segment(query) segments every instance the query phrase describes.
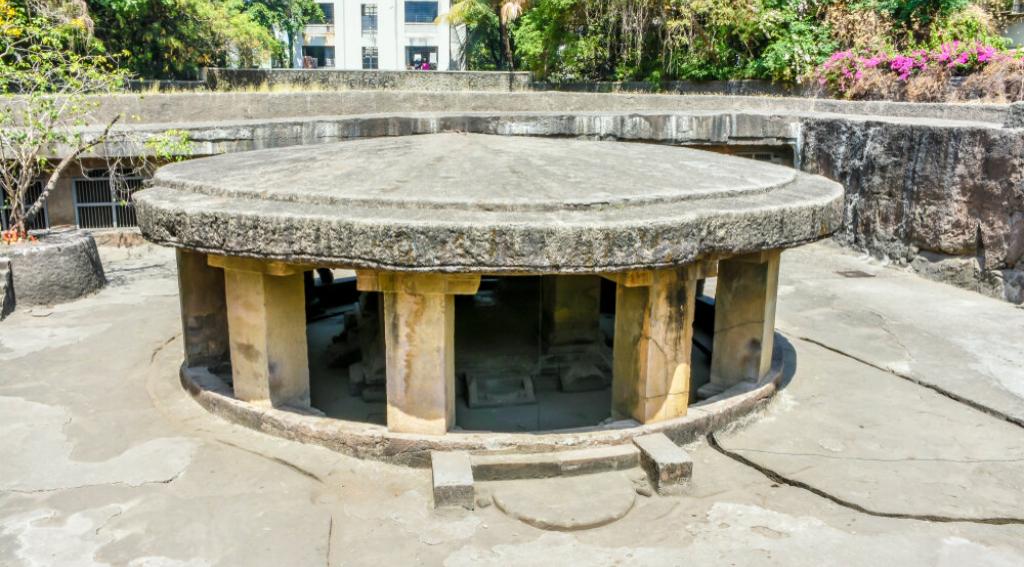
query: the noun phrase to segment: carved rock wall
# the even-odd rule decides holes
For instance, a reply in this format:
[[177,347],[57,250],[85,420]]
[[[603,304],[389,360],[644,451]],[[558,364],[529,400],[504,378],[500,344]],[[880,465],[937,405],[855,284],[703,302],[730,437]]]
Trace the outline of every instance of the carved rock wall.
[[842,243],[910,265],[922,274],[1017,303],[1024,302],[1024,130],[977,127],[810,118],[802,120],[802,169],[840,181],[846,189],[844,224],[835,237]]

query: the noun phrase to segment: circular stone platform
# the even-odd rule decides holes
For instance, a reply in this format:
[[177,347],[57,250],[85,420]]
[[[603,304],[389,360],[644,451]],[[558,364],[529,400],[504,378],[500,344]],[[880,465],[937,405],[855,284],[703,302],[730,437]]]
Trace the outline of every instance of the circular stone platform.
[[[664,433],[677,442],[691,439],[757,407],[775,391],[784,361],[773,332],[781,250],[826,236],[841,225],[843,189],[836,182],[767,163],[684,148],[644,144],[450,133],[378,138],[225,155],[164,166],[135,199],[141,231],[148,240],[177,247],[185,352],[181,381],[202,404],[228,418],[285,437],[321,444],[348,453],[416,465],[428,463],[431,450],[459,450],[493,454],[551,452],[626,444],[639,434]],[[466,358],[456,361],[456,295],[486,297],[480,286],[486,276],[539,275],[538,320],[533,367],[510,369]],[[344,318],[344,333],[330,339],[348,365],[334,376],[351,394],[386,403],[378,425],[320,416],[311,403],[304,274],[323,267],[355,269],[358,307]],[[461,430],[455,405],[467,401],[486,408],[538,403],[536,383],[551,384],[565,394],[603,388],[607,421],[573,429],[508,433]],[[483,346],[510,342],[515,325],[497,325],[492,312]],[[602,327],[602,288],[614,288],[612,329]],[[702,295],[703,280],[717,277],[714,301]]]
[[842,188],[834,182],[766,163],[683,148],[640,144],[449,133],[373,139],[232,154],[168,165],[155,175],[152,188],[135,198],[143,234],[154,242],[220,254],[318,264],[406,271],[467,272],[595,273],[682,265],[710,252],[739,253],[790,246],[829,235],[841,222]]
[[13,246],[0,246],[0,256],[10,257],[16,305],[24,307],[36,305],[51,305],[72,301],[101,289],[107,282],[95,240],[88,231],[74,229],[53,229],[33,232],[38,238],[38,242]]

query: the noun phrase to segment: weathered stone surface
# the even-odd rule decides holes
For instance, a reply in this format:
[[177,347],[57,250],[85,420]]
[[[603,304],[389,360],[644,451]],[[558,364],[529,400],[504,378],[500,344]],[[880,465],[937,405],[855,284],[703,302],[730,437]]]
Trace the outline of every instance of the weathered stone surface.
[[449,507],[462,507],[473,510],[475,499],[473,471],[468,453],[457,451],[451,452],[431,452],[431,461],[434,508]]
[[612,416],[632,418],[644,424],[686,416],[690,389],[693,325],[697,268],[691,265],[679,269],[654,271],[648,284],[634,287],[619,282],[616,289],[616,308],[613,364]]
[[[804,121],[803,170],[839,180],[847,190],[843,228],[835,237],[842,242],[907,264],[923,253],[976,258],[979,264],[978,276],[970,286],[985,292],[991,288],[979,285],[992,271],[1024,270],[1024,137],[1018,131],[989,128],[955,128],[942,125],[905,125],[868,121],[814,119]],[[929,270],[924,274],[963,285],[963,271]],[[1017,294],[1013,287],[1000,286],[988,292],[1012,301]]]
[[431,451],[451,451],[544,453],[607,446],[621,446],[637,435],[660,432],[664,433],[677,443],[688,443],[762,407],[775,392],[784,368],[783,352],[777,343],[772,372],[755,388],[724,399],[703,403],[680,418],[641,427],[632,421],[610,424],[605,427],[584,428],[570,433],[564,431],[531,433],[461,432],[444,435],[394,434],[382,426],[337,419],[322,419],[300,413],[251,404],[234,398],[228,385],[204,368],[181,367],[181,384],[202,407],[226,420],[273,435],[320,446],[352,456],[380,460],[413,467],[429,467]]
[[307,347],[304,290],[301,270],[294,270],[292,274],[276,275],[240,269],[226,268],[224,274],[227,316],[234,394],[238,399],[262,405],[308,408],[310,403],[309,368]]
[[1024,128],[1024,102],[1011,103],[1004,122],[1004,127],[1009,128]]
[[190,366],[203,365],[212,366],[230,361],[227,313],[225,294],[224,273],[222,269],[208,266],[207,255],[178,248],[176,257],[185,357],[185,363]]
[[[180,124],[190,132],[196,154],[242,151],[266,147],[329,142],[350,137],[450,131],[592,137],[694,144],[792,144],[807,168],[829,175],[820,155],[847,156],[835,165],[860,188],[850,196],[862,209],[846,220],[849,231],[843,242],[904,262],[912,260],[919,246],[906,230],[894,235],[906,215],[907,203],[928,203],[928,207],[917,206],[916,222],[945,243],[940,247],[924,245],[921,250],[948,253],[950,242],[963,249],[975,216],[971,205],[965,211],[961,201],[996,203],[984,209],[997,208],[1000,197],[984,190],[962,190],[937,183],[943,176],[913,174],[921,168],[935,168],[925,159],[907,159],[906,151],[919,139],[927,143],[929,136],[948,139],[977,155],[991,146],[1012,157],[1020,152],[988,137],[1009,137],[1012,143],[1020,145],[1020,131],[999,128],[1013,128],[1021,105],[953,105],[715,96],[611,95],[556,93],[501,94],[352,92],[348,93],[316,93],[161,95],[139,102],[122,97],[104,98],[107,113],[123,107],[154,122],[221,119],[217,124]],[[1020,278],[1020,268],[985,265],[984,278],[995,276],[1008,283],[991,294],[1013,301],[1021,292],[1011,284]],[[328,115],[406,111],[412,98],[419,112],[463,110],[458,116],[418,115],[324,118]],[[966,221],[929,223],[931,210],[947,216],[966,216]],[[876,153],[866,167],[853,163],[866,144]],[[1010,225],[1010,232],[1000,233],[998,226],[987,232],[1008,240],[1024,231]],[[874,175],[870,171],[880,163],[892,163],[893,175]],[[934,144],[925,144],[918,157],[935,154]],[[979,170],[983,179],[991,172],[968,164],[967,175]],[[894,143],[904,148],[891,159],[886,153]],[[943,210],[945,196],[969,195],[963,199],[950,197],[950,211]],[[945,167],[956,167],[956,159],[944,159]],[[932,193],[933,197],[921,201],[919,194]],[[858,173],[862,168],[870,174],[865,178]],[[562,112],[540,112],[555,108]]]
[[39,234],[39,243],[5,247],[2,253],[10,258],[16,301],[22,306],[57,304],[77,299],[101,288],[107,283],[94,238],[86,231],[64,230]]
[[724,259],[719,262],[715,301],[715,316],[710,381],[698,390],[700,397],[705,398],[719,394],[744,381],[756,382],[770,369],[773,347],[780,253],[776,250]]
[[[933,168],[935,160],[907,159],[906,150],[889,158],[892,143],[909,147],[937,136],[963,146],[975,154],[987,147],[1007,148],[990,136],[1007,137],[1020,144],[1019,130],[1000,129],[997,125],[1012,117],[1014,107],[1003,105],[929,105],[744,97],[662,97],[533,93],[519,97],[504,95],[500,106],[488,97],[467,99],[456,92],[445,98],[445,107],[430,92],[392,96],[385,93],[351,93],[347,98],[334,100],[336,113],[382,112],[415,96],[418,110],[455,109],[479,110],[501,108],[503,112],[414,115],[276,119],[267,118],[288,115],[274,103],[249,114],[264,117],[262,121],[220,123],[215,127],[183,124],[191,133],[194,149],[197,154],[243,151],[264,147],[322,143],[354,137],[456,131],[519,135],[598,137],[604,139],[643,140],[688,144],[791,144],[806,168],[831,176],[819,156],[823,153],[849,154],[840,165],[848,172],[864,170],[870,173],[853,181],[861,188],[849,199],[862,209],[848,216],[844,242],[902,262],[912,261],[917,249],[953,254],[950,250],[969,248],[977,203],[998,212],[999,196],[983,189],[987,181],[979,180],[976,189],[943,186],[943,176],[914,174],[914,170]],[[223,107],[229,97],[239,104],[251,104],[247,99],[225,94],[217,98],[202,94],[197,100],[228,120],[238,120]],[[316,112],[326,101],[308,97],[296,100],[289,116],[300,117]],[[912,225],[901,221],[910,202],[916,203],[915,223],[925,229],[912,237],[907,229],[896,235],[893,227]],[[1019,268],[985,265],[984,279],[1011,269],[999,278],[1008,283],[1017,280]],[[882,154],[869,156],[874,166],[853,165],[858,145]],[[1009,241],[1024,230],[1015,229],[1012,213],[1008,232],[993,224],[988,232]],[[1011,300],[1020,291],[1009,285],[989,293]],[[872,167],[891,162],[892,175],[871,175]],[[962,220],[930,223],[932,211]],[[928,156],[934,153],[928,144],[918,155]],[[871,134],[851,137],[846,136],[847,130]],[[955,167],[956,159],[944,159],[945,167]],[[681,101],[685,101],[687,112],[675,111]],[[564,109],[561,113],[537,112],[550,108]],[[942,245],[919,244],[922,239],[928,242],[938,240]],[[981,169],[981,179],[991,175],[989,169]],[[1016,155],[1013,147],[1005,149],[1008,156]],[[903,142],[891,140],[894,135],[906,138]],[[946,197],[950,197],[948,211],[944,206]],[[978,140],[990,145],[978,148]],[[859,117],[874,114],[869,121]],[[179,104],[173,97],[165,102]],[[1018,159],[1009,163],[1019,168]]]
[[454,295],[439,293],[406,293],[384,292],[384,316],[387,380],[387,423],[389,431],[443,435],[455,424],[454,334]]
[[408,91],[517,91],[529,89],[531,77],[529,72],[444,71],[438,70],[429,72],[413,71],[318,69],[314,71],[303,69],[247,69],[205,68],[203,77],[211,89],[233,89],[284,85],[294,87],[310,87],[323,89],[360,90],[390,89]]
[[0,321],[12,312],[15,306],[15,300],[12,274],[10,260],[5,257],[0,257]]
[[679,492],[692,477],[693,462],[688,453],[661,433],[636,437],[633,441],[640,450],[640,461],[650,480],[659,494],[674,494]]
[[173,123],[177,124],[204,123],[208,129],[211,123],[254,119],[262,121],[301,117],[322,117],[359,114],[425,112],[525,112],[548,111],[585,113],[608,112],[664,111],[698,113],[762,113],[775,116],[820,113],[840,115],[985,122],[999,127],[1006,120],[1010,106],[1003,104],[949,104],[907,103],[751,96],[634,94],[629,95],[555,92],[414,92],[386,91],[300,92],[269,93],[235,92],[146,94],[143,98],[133,94],[109,95],[95,98],[100,105],[92,115],[98,124],[103,124],[118,114],[140,116],[139,124]]
[[471,457],[475,479],[483,481],[568,476],[629,469],[639,465],[639,452],[636,447],[627,444],[539,453],[514,453],[475,454]]
[[530,138],[447,134],[369,140],[221,156],[164,166],[154,179],[153,187],[136,195],[140,226],[149,241],[241,256],[402,271],[587,273],[682,265],[710,252],[743,252],[790,246],[824,237],[838,226],[842,191],[840,185],[777,166],[686,149],[644,145]]
[[584,482],[577,478],[555,478],[525,481],[509,481],[498,483],[494,490],[494,501],[498,508],[510,516],[540,529],[563,531],[584,530],[606,525],[623,517],[632,509],[636,499],[635,488],[622,472],[589,475]]
[[599,322],[600,314],[600,278],[596,276],[547,276],[542,279],[542,303],[543,323],[542,328],[545,349],[566,345],[597,343],[600,336]]

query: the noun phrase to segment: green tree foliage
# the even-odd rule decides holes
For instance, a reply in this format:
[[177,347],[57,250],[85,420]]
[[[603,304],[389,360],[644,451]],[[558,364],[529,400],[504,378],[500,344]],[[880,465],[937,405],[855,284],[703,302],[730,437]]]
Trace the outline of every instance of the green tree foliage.
[[462,47],[471,63],[476,58],[482,63],[482,69],[501,68],[514,69],[517,61],[513,38],[510,30],[516,20],[533,4],[533,0],[454,0],[448,13],[440,17],[457,26],[465,25],[469,31]]
[[110,51],[126,53],[123,62],[132,73],[145,78],[196,78],[201,67],[225,65],[231,62],[244,66],[254,65],[280,50],[280,45],[269,29],[256,21],[246,9],[244,0],[91,0],[90,11],[96,24],[96,36]]
[[[757,78],[793,82],[809,74],[835,50],[853,47],[886,50],[953,40],[996,42],[993,21],[986,10],[966,0],[728,0],[552,0],[538,0],[511,26],[517,59],[537,76],[554,81],[626,80],[658,82],[673,79],[701,80]],[[484,22],[486,31],[494,28],[492,23]]]
[[[146,156],[143,147],[159,160],[166,161],[192,151],[187,133],[173,130],[160,134],[136,134],[129,130],[113,130],[121,116],[100,119],[94,115],[102,100],[93,95],[120,91],[127,74],[91,34],[95,26],[82,0],[0,0],[0,194],[10,216],[12,230],[4,235],[4,241],[13,242],[26,240],[26,224],[39,213],[64,172],[82,157],[105,157],[111,170],[148,170],[155,164],[147,157],[134,158],[132,163],[119,163],[116,152],[91,153],[111,143],[130,155]],[[27,200],[30,187],[41,181],[44,189],[34,201]],[[100,130],[88,127],[106,122]],[[139,152],[130,150],[139,145]]]
[[[61,172],[79,155],[103,142],[113,122],[100,134],[87,135],[82,132],[94,103],[87,95],[99,92],[109,92],[119,87],[124,75],[91,37],[92,23],[82,2],[29,2],[17,0],[0,0],[0,153],[0,185],[16,239],[24,237],[26,224],[41,208]],[[49,174],[40,199],[26,203],[27,192],[40,176]],[[48,157],[59,147],[67,156],[54,165]]]
[[324,15],[318,4],[313,0],[245,0],[245,7],[247,12],[254,21],[268,31],[280,30],[287,35],[287,44],[277,50],[274,55],[285,66],[292,67],[293,59],[291,55],[295,51],[297,39],[301,37],[304,27],[310,23],[324,22]]
[[490,2],[481,0],[459,0],[453,3],[451,10],[445,17],[451,25],[465,26],[465,36],[462,42],[461,50],[467,67],[476,70],[496,70],[502,68],[504,57],[500,29],[499,17]]

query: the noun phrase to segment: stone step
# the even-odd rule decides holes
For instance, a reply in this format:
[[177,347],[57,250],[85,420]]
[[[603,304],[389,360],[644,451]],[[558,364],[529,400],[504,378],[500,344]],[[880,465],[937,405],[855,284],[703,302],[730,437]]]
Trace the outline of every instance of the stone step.
[[636,446],[630,443],[621,445],[586,448],[544,453],[531,453],[483,454],[471,455],[471,459],[474,478],[479,481],[543,478],[588,474],[634,468],[640,465],[640,453]]

